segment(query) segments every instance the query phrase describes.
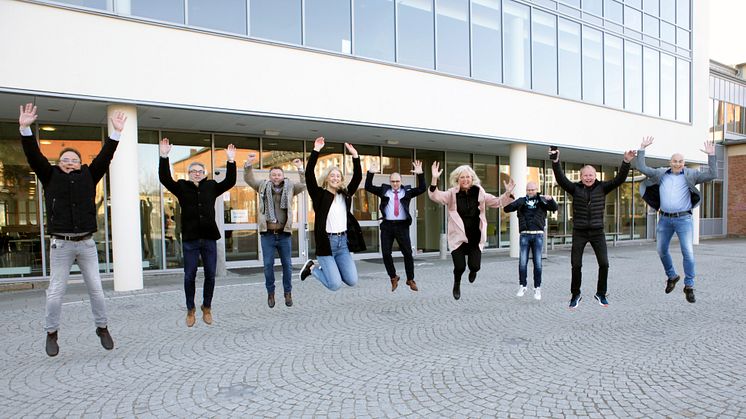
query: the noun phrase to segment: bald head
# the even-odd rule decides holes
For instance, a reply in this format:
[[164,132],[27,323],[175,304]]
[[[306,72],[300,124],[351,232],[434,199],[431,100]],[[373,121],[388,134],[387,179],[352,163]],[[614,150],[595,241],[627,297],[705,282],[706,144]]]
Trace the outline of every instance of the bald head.
[[397,172],[393,172],[390,176],[389,180],[391,185],[393,189],[398,190],[401,186],[401,175]]
[[683,169],[685,165],[685,161],[684,156],[680,153],[674,153],[671,157],[670,163],[670,167],[673,173],[677,174],[681,172]]
[[533,198],[538,192],[538,186],[535,182],[529,181],[526,185],[526,192],[527,196]]

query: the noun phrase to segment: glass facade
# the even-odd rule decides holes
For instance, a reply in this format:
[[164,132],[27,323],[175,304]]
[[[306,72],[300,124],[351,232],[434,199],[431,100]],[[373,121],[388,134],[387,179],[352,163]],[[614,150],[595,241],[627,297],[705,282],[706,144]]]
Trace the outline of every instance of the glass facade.
[[[128,0],[123,3],[131,16],[212,30],[400,64],[514,87],[688,123],[691,119],[691,0],[340,0],[167,0],[156,2]],[[53,2],[102,10],[118,10],[119,0],[82,1],[78,0],[61,0]]]

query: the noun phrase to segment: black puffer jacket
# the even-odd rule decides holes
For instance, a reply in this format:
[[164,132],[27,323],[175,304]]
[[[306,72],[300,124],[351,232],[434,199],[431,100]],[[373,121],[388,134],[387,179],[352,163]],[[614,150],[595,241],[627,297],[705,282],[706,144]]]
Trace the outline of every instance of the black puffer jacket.
[[172,193],[176,196],[181,207],[182,241],[188,241],[200,239],[217,240],[222,237],[215,221],[215,200],[235,185],[236,181],[236,167],[235,162],[228,162],[225,179],[220,182],[205,178],[199,182],[199,186],[188,180],[182,180],[174,181],[171,176],[169,159],[161,157],[159,163],[159,178],[162,184]]
[[51,234],[82,233],[91,233],[97,231],[96,208],[95,201],[96,185],[106,173],[119,142],[107,138],[100,152],[89,165],[82,164],[80,169],[66,173],[57,166],[51,165],[48,160],[41,152],[35,136],[22,136],[22,147],[29,163],[44,187],[45,203],[47,214],[47,231]]
[[573,210],[572,208],[573,220],[573,229],[584,230],[603,229],[604,225],[605,195],[609,193],[624,183],[628,175],[630,168],[630,163],[623,162],[619,169],[616,177],[610,181],[603,181],[596,180],[590,187],[586,187],[582,182],[573,183],[565,175],[562,169],[560,162],[557,162],[553,162],[552,166],[556,180],[562,189],[572,196]]
[[556,211],[558,206],[555,200],[547,200],[538,193],[532,197],[521,197],[504,207],[504,212],[509,213],[517,210],[520,232],[529,231],[542,231],[544,230],[547,211]]

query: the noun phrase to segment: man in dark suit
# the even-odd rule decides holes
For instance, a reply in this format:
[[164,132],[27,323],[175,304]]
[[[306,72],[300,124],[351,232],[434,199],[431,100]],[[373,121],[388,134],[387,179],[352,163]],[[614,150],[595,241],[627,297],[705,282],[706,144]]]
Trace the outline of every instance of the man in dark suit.
[[379,186],[373,186],[373,176],[378,170],[378,165],[373,162],[367,174],[365,186],[365,190],[380,197],[380,212],[382,221],[380,225],[381,239],[381,247],[384,264],[391,281],[392,292],[396,290],[399,280],[393,261],[392,252],[393,241],[396,240],[404,258],[405,268],[407,279],[406,283],[413,292],[418,290],[414,277],[414,267],[409,229],[412,222],[412,218],[409,212],[409,204],[412,198],[426,192],[426,184],[421,161],[413,161],[413,171],[417,176],[417,188],[401,184],[401,175],[395,172],[390,175],[390,184],[383,184]]

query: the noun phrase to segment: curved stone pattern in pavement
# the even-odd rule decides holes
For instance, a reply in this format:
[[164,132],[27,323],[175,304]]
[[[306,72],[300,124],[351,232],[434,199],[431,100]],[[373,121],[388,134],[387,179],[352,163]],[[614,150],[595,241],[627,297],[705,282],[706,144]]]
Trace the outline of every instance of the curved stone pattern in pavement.
[[[697,304],[684,301],[682,280],[672,294],[664,294],[664,274],[652,244],[610,247],[609,308],[600,307],[593,298],[597,268],[589,246],[586,253],[582,302],[577,310],[569,311],[569,250],[552,251],[544,263],[543,299],[535,302],[531,291],[517,299],[517,261],[501,254],[484,257],[483,268],[474,284],[463,281],[461,301],[451,298],[451,262],[428,258],[417,259],[418,293],[401,286],[393,294],[381,263],[360,262],[360,285],[330,293],[312,278],[294,284],[294,307],[284,307],[281,296],[275,309],[267,309],[262,274],[221,281],[213,300],[214,326],[203,324],[199,310],[196,327],[185,328],[183,298],[178,278],[172,278],[172,286],[151,286],[143,291],[124,295],[107,290],[110,323],[116,349],[107,352],[99,346],[85,292],[73,289],[64,304],[59,356],[49,359],[43,351],[43,291],[19,292],[0,296],[2,346],[0,350],[0,411],[4,417],[71,416],[112,417],[445,417],[746,417],[746,328],[743,313],[745,240],[706,241],[695,249],[698,261]],[[674,259],[680,268],[681,256],[674,247]]]

